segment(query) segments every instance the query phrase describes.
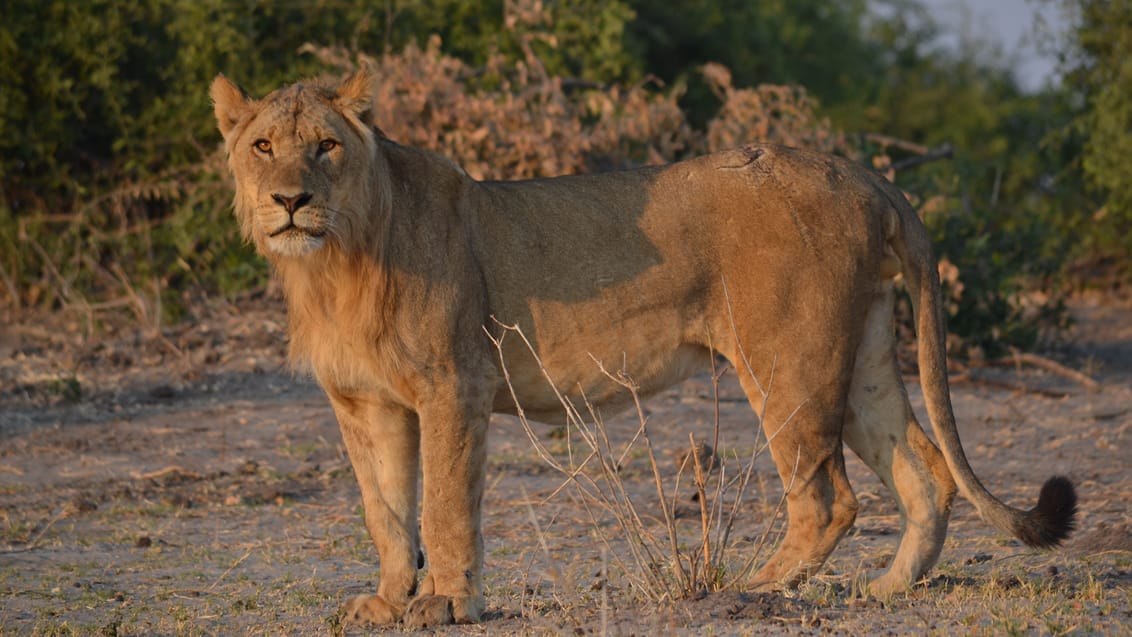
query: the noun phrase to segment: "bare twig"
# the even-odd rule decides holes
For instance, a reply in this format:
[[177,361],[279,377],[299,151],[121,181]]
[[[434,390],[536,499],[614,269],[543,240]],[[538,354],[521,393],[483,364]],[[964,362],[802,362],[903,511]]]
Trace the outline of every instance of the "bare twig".
[[1102,385],[1087,375],[1040,355],[1024,352],[1011,348],[1011,355],[968,367],[956,361],[951,362],[958,372],[949,377],[949,382],[956,384],[965,382],[999,388],[1021,393],[1031,393],[1056,398],[1062,398],[1069,395],[1069,391],[1030,386],[1022,382],[990,378],[974,373],[976,368],[988,366],[1017,368],[1019,372],[1024,365],[1030,365],[1083,385],[1087,391],[1094,392],[1101,391]]
[[783,508],[797,476],[797,469],[800,458],[800,450],[798,448],[793,469],[791,473],[789,483],[785,483],[783,493],[770,517],[771,522],[765,525],[764,531],[746,563],[723,588],[729,588],[734,587],[747,577],[754,567],[755,562],[767,545],[771,532],[774,528],[773,521],[777,519]]
[[[658,563],[656,547],[648,533],[644,522],[626,491],[618,473],[618,465],[613,461],[614,453],[605,432],[604,424],[592,405],[581,395],[594,426],[589,427],[576,406],[557,387],[530,342],[516,325],[509,326],[495,321],[504,331],[498,338],[487,332],[498,352],[503,376],[516,405],[516,413],[524,430],[539,456],[553,468],[566,476],[566,482],[574,484],[582,495],[581,500],[598,530],[597,518],[590,505],[595,503],[612,515],[629,538],[628,545],[642,577],[638,582],[640,588],[656,601],[672,596],[673,592],[652,566]],[[591,449],[582,465],[570,467],[562,465],[546,448],[533,431],[517,397],[503,353],[502,344],[507,332],[514,332],[524,343],[567,415],[568,431],[573,428]],[[590,459],[595,459],[608,492],[581,470]],[[598,532],[602,542],[608,549],[608,539]],[[627,573],[617,554],[613,553],[615,558]]]
[[522,490],[525,506],[528,512],[529,518],[533,527],[542,552],[546,561],[546,570],[555,585],[554,598],[561,608],[565,609],[566,605],[559,597],[558,588],[567,588],[564,584],[565,572],[557,567],[550,553],[549,546],[530,501],[529,497],[524,486]]
[[171,465],[161,469],[144,473],[133,473],[131,477],[137,480],[157,479],[169,475],[175,475],[191,479],[200,479],[203,477],[201,474],[187,470],[177,465]]
[[650,462],[655,486],[659,500],[662,504],[661,509],[668,535],[674,572],[680,581],[681,590],[690,591],[690,580],[689,576],[682,567],[681,556],[676,528],[674,511],[670,508],[663,506],[667,499],[653,445],[647,431],[647,417],[640,402],[639,387],[623,371],[616,375],[610,373],[601,362],[590,357],[596,362],[601,372],[608,378],[629,391],[641,423],[640,431]]
[[[88,317],[88,325],[93,324],[93,320],[90,305],[82,294],[75,290],[68,279],[61,274],[53,260],[39,243],[29,236],[25,240],[40,257],[46,270],[56,281],[61,289],[56,293],[61,301],[66,304],[77,302],[82,306]],[[88,327],[88,331],[94,328]]]
[[954,155],[954,150],[950,143],[945,143],[937,147],[933,148],[905,140],[885,135],[874,133],[865,133],[864,140],[876,144],[884,148],[893,147],[912,154],[916,156],[907,158],[891,163],[890,168],[894,171],[906,170],[923,164],[944,159],[949,159]]
[[894,147],[918,155],[925,155],[932,151],[926,146],[891,136],[875,133],[864,133],[864,140],[882,147]]
[[19,292],[13,277],[9,275],[2,261],[0,261],[0,279],[4,284],[13,309],[20,310],[22,303]]
[[692,579],[703,581],[713,565],[709,526],[709,515],[706,494],[706,476],[704,471],[703,460],[700,456],[700,447],[696,442],[693,434],[689,433],[689,440],[695,473],[695,483],[700,511],[701,527],[701,547],[704,573],[705,577]]
[[[792,485],[788,486],[757,546],[757,550],[730,580],[725,580],[732,530],[741,508],[743,496],[754,475],[754,462],[779,432],[789,425],[802,403],[770,432],[762,432],[760,413],[765,413],[770,398],[769,387],[763,392],[761,409],[756,412],[759,439],[741,472],[730,478],[718,450],[720,419],[719,381],[727,371],[717,369],[712,356],[712,375],[714,402],[714,429],[710,453],[689,436],[692,451],[678,467],[674,489],[669,493],[650,433],[650,421],[641,403],[638,386],[625,369],[612,371],[591,355],[598,370],[611,382],[627,391],[636,411],[638,426],[627,445],[614,444],[598,411],[579,386],[573,400],[559,389],[532,345],[518,326],[499,323],[498,336],[485,329],[497,350],[502,375],[515,404],[516,414],[537,455],[565,478],[563,482],[547,499],[554,497],[568,485],[574,485],[604,551],[651,600],[659,602],[702,590],[720,590],[733,585],[748,574],[769,540],[775,520]],[[520,402],[504,353],[504,340],[510,333],[519,338],[561,405],[567,418],[567,457],[551,452],[533,431]],[[664,531],[660,531],[640,510],[619,472],[634,446],[646,453],[660,507],[654,518]],[[675,514],[681,478],[690,460],[700,513],[700,535],[690,553],[681,543]],[[598,509],[614,517],[621,531],[633,565],[626,564],[612,544],[599,519]],[[707,482],[717,462],[720,476],[710,499]],[[754,380],[753,368],[747,359],[742,362]],[[736,495],[729,505],[724,505],[725,495]],[[585,449],[574,450],[574,440],[581,442]],[[546,551],[545,541],[540,537],[542,548]]]
[[55,523],[66,516],[68,512],[66,508],[63,508],[52,517],[35,536],[22,546],[7,546],[0,550],[0,554],[11,554],[31,551],[38,547],[43,537],[49,529],[53,527]]
[[205,591],[211,591],[235,569],[249,557],[250,557],[253,552],[249,551],[239,558],[230,566],[206,588]]

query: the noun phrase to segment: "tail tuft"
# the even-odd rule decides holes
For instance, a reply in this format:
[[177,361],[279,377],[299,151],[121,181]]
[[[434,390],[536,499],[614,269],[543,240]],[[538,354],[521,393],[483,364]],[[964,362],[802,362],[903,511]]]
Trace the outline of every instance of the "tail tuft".
[[1040,492],[1037,505],[1025,513],[1026,525],[1018,530],[1017,535],[1026,545],[1037,548],[1052,548],[1058,546],[1075,528],[1075,518],[1077,511],[1077,498],[1073,484],[1067,477],[1055,476],[1046,481]]

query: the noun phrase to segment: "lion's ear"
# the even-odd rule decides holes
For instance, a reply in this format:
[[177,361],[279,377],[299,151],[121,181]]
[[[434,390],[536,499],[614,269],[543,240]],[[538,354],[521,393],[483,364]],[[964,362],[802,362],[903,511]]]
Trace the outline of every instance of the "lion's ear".
[[375,107],[377,74],[371,65],[363,64],[359,69],[345,78],[338,87],[336,91],[337,96],[336,103],[344,110],[353,114],[366,125],[375,125]]
[[214,111],[218,127],[222,135],[227,139],[229,134],[247,112],[252,103],[251,99],[245,91],[222,74],[218,74],[212,83],[210,89],[210,94],[214,107]]

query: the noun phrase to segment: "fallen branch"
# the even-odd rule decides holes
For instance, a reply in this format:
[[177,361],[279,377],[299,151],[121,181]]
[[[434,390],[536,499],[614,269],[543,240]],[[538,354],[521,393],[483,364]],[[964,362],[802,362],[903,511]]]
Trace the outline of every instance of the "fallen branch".
[[173,465],[159,470],[143,473],[134,473],[130,476],[137,480],[144,480],[160,478],[172,474],[177,476],[199,481],[203,477],[201,474],[187,470],[179,466]]
[[1037,394],[1052,398],[1065,398],[1069,392],[1031,387],[1019,382],[1001,380],[982,377],[973,374],[968,370],[949,376],[949,383],[953,385],[968,383],[1009,390],[1021,393],[1030,393]]
[[1092,392],[1099,392],[1102,386],[1096,381],[1084,373],[1067,367],[1051,359],[1038,355],[1019,351],[1012,348],[1012,355],[1003,357],[991,362],[992,365],[1004,367],[1015,367],[1020,368],[1023,364],[1027,364],[1079,383]]

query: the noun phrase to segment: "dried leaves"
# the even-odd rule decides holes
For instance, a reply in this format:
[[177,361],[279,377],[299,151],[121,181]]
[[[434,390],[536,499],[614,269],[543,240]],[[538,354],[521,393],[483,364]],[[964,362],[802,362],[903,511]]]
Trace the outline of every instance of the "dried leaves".
[[685,156],[763,141],[847,152],[843,139],[814,114],[815,102],[799,87],[766,85],[751,89],[733,88],[728,70],[719,65],[706,65],[702,71],[724,103],[704,133],[692,129],[678,104],[679,91],[665,91],[654,79],[632,86],[601,86],[547,75],[535,56],[512,64],[500,55],[492,56],[484,67],[474,68],[441,52],[439,38],[433,37],[423,49],[412,44],[400,53],[388,53],[378,59],[361,54],[352,58],[344,49],[303,48],[346,72],[358,64],[371,64],[380,71],[377,105],[379,124],[385,133],[401,143],[434,150],[456,161],[472,176],[481,179],[508,179],[538,177],[669,162]]

